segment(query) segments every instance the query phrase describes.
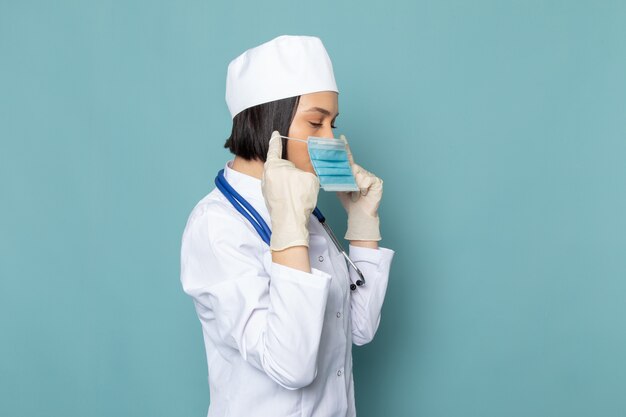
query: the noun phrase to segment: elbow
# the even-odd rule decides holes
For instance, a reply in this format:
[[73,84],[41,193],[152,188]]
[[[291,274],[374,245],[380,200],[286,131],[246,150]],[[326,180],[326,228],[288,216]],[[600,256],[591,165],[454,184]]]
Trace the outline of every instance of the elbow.
[[262,366],[266,374],[277,383],[281,386],[289,390],[296,390],[310,385],[315,379],[317,375],[317,353],[316,351],[309,355],[264,355],[262,359]]
[[294,370],[290,372],[274,373],[276,372],[269,373],[270,377],[276,382],[284,388],[290,390],[295,390],[303,388],[311,384],[315,379],[317,375],[317,367],[308,368],[302,367],[302,368]]
[[287,389],[291,390],[295,390],[303,388],[311,384],[315,379],[317,375],[317,368],[314,368],[312,371],[304,372],[289,379],[285,381],[287,382],[283,386]]
[[373,340],[373,335],[369,336],[370,335],[364,335],[362,333],[358,334],[353,334],[352,343],[357,346],[362,346],[369,343]]
[[354,326],[352,334],[352,341],[354,345],[358,346],[362,346],[371,342],[374,338],[379,326],[381,317],[379,315],[374,322],[373,326],[369,325],[371,321],[367,323],[361,327]]

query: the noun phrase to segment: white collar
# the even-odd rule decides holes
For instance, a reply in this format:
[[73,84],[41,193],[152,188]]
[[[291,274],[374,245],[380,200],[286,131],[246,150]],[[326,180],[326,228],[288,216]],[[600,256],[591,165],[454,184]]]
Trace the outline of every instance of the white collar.
[[[265,205],[265,201],[262,192],[261,183],[261,179],[248,175],[236,170],[231,167],[233,160],[230,160],[226,162],[224,170],[224,177],[235,190],[247,200],[254,200]],[[262,207],[254,206],[258,210]]]
[[[235,170],[231,166],[234,160],[230,160],[226,162],[224,170],[224,176],[228,183],[259,212],[269,226],[271,224],[269,213],[263,196],[261,184],[262,180]],[[311,214],[309,221],[309,231],[312,233],[321,233],[322,227],[316,219],[313,223],[314,216]]]

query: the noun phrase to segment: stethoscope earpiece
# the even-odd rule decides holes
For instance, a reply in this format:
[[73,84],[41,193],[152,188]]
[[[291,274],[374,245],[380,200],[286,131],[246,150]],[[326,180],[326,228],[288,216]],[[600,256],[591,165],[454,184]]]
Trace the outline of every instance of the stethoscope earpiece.
[[326,223],[325,218],[322,214],[320,210],[316,207],[312,213],[317,217],[319,221],[327,232],[333,242],[337,248],[342,254],[346,260],[350,265],[357,273],[360,278],[361,279],[357,279],[356,284],[351,283],[350,288],[354,291],[357,287],[365,284],[365,279],[362,273],[358,267],[354,264],[345,251],[340,243],[335,236],[330,226]]

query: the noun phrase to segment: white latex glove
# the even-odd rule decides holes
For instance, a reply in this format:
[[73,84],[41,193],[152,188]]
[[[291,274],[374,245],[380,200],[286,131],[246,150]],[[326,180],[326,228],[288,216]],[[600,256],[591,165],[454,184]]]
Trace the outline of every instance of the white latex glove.
[[347,140],[343,134],[339,137],[345,142],[348,156],[357,185],[361,191],[345,192],[336,192],[337,195],[348,214],[348,227],[345,235],[345,239],[350,240],[381,241],[378,212],[383,190],[383,180],[359,166],[354,161]]
[[273,131],[270,141],[262,179],[262,192],[270,214],[272,234],[270,241],[270,250],[277,251],[296,246],[309,246],[309,232],[307,227],[310,216],[316,205],[320,184],[318,177],[314,174],[299,169],[290,161],[282,159],[282,140],[278,131]]

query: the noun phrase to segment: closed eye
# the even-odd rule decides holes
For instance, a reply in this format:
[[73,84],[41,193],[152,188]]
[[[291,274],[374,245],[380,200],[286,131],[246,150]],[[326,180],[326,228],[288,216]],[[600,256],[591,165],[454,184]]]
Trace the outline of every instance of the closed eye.
[[[324,125],[320,123],[317,123],[309,122],[311,125],[317,128],[319,128]],[[336,126],[331,124],[331,128],[335,129],[336,128],[338,127]]]

